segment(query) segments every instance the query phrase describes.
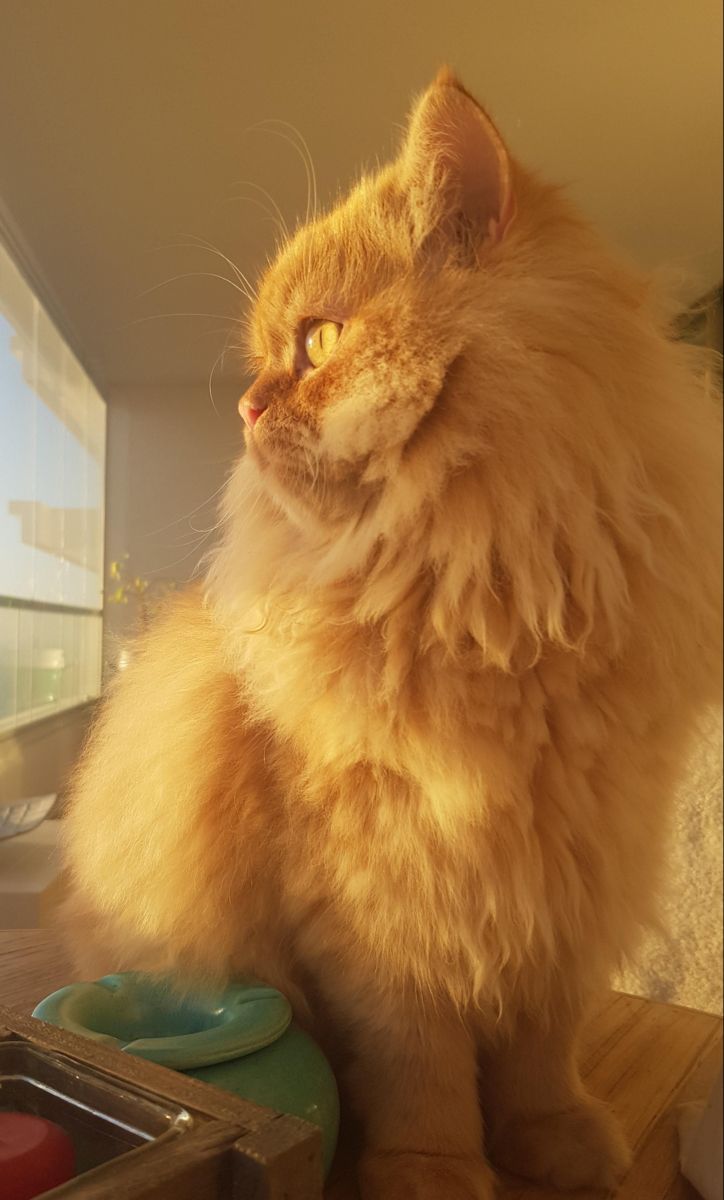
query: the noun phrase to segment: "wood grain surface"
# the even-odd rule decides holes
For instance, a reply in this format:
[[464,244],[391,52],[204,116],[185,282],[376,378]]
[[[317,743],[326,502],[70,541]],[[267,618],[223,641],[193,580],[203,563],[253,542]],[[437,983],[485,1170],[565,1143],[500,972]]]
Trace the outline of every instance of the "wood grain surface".
[[[614,993],[605,998],[585,1033],[582,1058],[583,1072],[592,1093],[611,1103],[621,1119],[635,1154],[634,1164],[619,1193],[619,1200],[696,1200],[697,1194],[678,1172],[678,1114],[682,1104],[705,1098],[713,1085],[722,1057],[722,1022],[718,1016]],[[56,938],[44,930],[0,931],[0,1003],[27,1014],[41,998],[73,977],[70,966]],[[351,1167],[355,1146],[346,1145],[327,1188],[327,1200],[356,1200]],[[559,1200],[560,1193],[510,1180],[501,1181],[500,1200]],[[589,1200],[585,1193],[577,1193],[578,1200]]]

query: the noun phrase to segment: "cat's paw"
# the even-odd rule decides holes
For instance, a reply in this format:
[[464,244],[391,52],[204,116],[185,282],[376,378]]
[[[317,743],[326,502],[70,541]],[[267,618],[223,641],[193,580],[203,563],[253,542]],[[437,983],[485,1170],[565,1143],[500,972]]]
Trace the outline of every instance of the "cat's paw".
[[359,1181],[362,1200],[494,1200],[494,1189],[492,1174],[482,1158],[462,1158],[444,1155],[413,1153],[370,1153],[363,1158],[359,1168]]
[[511,1118],[490,1141],[490,1157],[502,1167],[517,1175],[548,1183],[561,1190],[572,1190],[584,1187],[613,1194],[630,1165],[630,1154],[617,1120],[603,1104],[590,1099],[569,1110],[531,1119],[519,1117]]

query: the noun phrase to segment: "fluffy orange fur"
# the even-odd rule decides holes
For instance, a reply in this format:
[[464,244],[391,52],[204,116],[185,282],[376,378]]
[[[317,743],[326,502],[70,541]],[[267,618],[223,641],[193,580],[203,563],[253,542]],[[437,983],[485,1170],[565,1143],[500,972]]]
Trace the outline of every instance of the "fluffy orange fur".
[[[258,376],[247,402],[261,412],[223,500],[225,533],[202,588],[176,601],[115,683],[78,772],[66,825],[78,962],[90,971],[100,946],[106,966],[222,976],[252,972],[284,987],[307,1016],[319,1007],[342,1032],[351,1062],[345,1078],[367,1133],[359,1180],[367,1200],[481,1200],[492,1195],[491,1174],[483,1158],[482,1099],[490,1154],[511,1168],[564,1186],[613,1186],[627,1162],[614,1119],[582,1091],[575,1061],[576,1033],[587,1003],[653,915],[672,789],[697,709],[720,696],[720,426],[696,352],[672,340],[647,283],[614,259],[556,189],[538,181],[511,158],[485,113],[445,71],[418,101],[398,160],[360,183],[337,209],[297,232],[263,279],[249,335]],[[300,331],[310,317],[341,323],[340,343],[319,370],[300,370]]]

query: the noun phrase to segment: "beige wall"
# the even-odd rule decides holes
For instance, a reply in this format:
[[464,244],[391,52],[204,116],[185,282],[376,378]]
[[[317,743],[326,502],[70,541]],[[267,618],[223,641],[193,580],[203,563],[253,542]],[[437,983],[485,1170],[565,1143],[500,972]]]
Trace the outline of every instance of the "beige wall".
[[[171,581],[179,586],[192,579],[200,557],[212,544],[218,493],[242,445],[240,420],[236,410],[236,398],[242,387],[227,383],[214,388],[214,408],[204,387],[146,388],[117,389],[109,395],[106,532],[106,565],[128,552],[132,572],[155,583]],[[134,605],[123,608],[106,603],[106,624],[111,635],[124,633],[133,623]]]

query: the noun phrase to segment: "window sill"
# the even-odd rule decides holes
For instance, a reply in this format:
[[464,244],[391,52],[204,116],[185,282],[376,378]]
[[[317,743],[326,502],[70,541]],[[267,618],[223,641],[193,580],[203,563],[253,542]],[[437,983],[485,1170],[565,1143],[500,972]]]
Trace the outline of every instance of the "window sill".
[[44,915],[49,899],[57,889],[61,871],[59,844],[60,820],[48,818],[32,830],[0,842],[0,927],[5,928],[35,928],[45,924]]
[[61,702],[39,706],[32,710],[19,721],[15,716],[0,718],[0,740],[17,735],[33,732],[38,727],[56,719],[61,720],[66,720],[72,715],[95,704],[99,697],[88,696],[81,698],[76,698]]

